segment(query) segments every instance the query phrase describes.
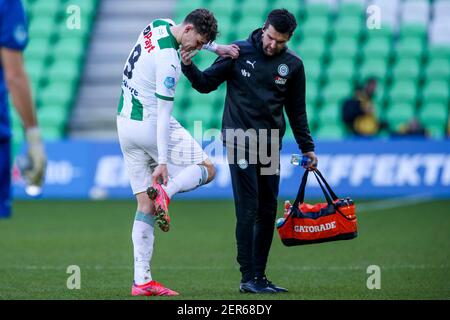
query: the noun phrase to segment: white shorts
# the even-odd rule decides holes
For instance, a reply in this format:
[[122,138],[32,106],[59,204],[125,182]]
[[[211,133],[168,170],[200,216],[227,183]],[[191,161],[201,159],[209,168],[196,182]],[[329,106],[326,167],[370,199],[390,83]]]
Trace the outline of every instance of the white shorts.
[[[134,194],[145,192],[147,188],[151,185],[152,173],[157,165],[158,153],[156,136],[157,128],[155,120],[143,121],[138,121],[126,118],[121,116],[117,116],[117,122],[118,134],[120,145],[124,158],[125,164],[129,177],[132,190]],[[201,163],[208,158],[200,146],[194,139],[187,130],[180,125],[172,116],[169,131],[168,154],[168,168],[169,178],[173,178],[182,170],[188,166]]]

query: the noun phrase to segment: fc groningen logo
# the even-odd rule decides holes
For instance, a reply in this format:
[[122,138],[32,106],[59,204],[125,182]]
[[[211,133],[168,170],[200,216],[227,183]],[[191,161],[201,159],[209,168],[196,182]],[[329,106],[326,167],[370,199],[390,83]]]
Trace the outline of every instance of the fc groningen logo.
[[280,64],[278,67],[278,72],[280,76],[284,77],[288,75],[289,71],[289,67],[285,64]]

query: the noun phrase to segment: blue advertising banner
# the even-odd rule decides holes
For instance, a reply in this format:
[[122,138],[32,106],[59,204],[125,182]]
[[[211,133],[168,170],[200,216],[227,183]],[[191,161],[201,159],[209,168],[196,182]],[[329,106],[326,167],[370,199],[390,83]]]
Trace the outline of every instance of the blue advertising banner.
[[[450,141],[416,140],[348,140],[344,141],[316,142],[316,150],[319,160],[319,168],[339,196],[364,197],[389,197],[419,194],[436,197],[450,197]],[[49,159],[45,185],[42,197],[52,199],[132,199],[133,197],[119,144],[115,142],[73,141],[64,141],[45,144]],[[196,190],[175,196],[183,199],[202,198],[232,198],[231,181],[225,155],[211,157],[216,166],[217,174],[213,182]],[[295,142],[285,142],[281,153],[280,174],[280,198],[291,199],[296,195],[303,169],[290,163],[291,154],[300,152]],[[15,198],[28,198],[24,191],[24,182],[15,166],[13,172],[13,188]],[[307,192],[307,196],[316,197],[322,195],[315,179],[309,179]],[[208,149],[207,143],[204,147]]]

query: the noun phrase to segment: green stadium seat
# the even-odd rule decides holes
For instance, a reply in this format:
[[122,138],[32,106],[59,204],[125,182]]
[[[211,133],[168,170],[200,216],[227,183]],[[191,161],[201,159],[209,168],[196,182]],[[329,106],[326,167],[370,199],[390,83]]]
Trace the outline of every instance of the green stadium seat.
[[407,38],[409,39],[399,39],[401,40],[397,43],[396,50],[396,54],[398,58],[414,58],[419,59],[422,57],[423,53],[423,47],[424,49],[423,41],[420,39],[413,39]]
[[62,123],[58,126],[52,126],[40,125],[40,129],[42,136],[45,141],[54,141],[59,140],[64,137],[65,133],[65,125],[66,124]]
[[13,139],[14,143],[21,143],[25,141],[25,137],[24,130],[22,126],[23,125],[14,125],[12,128]]
[[41,79],[44,74],[45,74],[44,69],[44,61],[42,60],[36,60],[28,59],[26,60],[25,61],[25,68],[30,79],[33,83],[38,83]]
[[339,5],[338,12],[338,16],[340,19],[353,18],[360,18],[364,16],[365,10],[364,6],[360,3],[354,2],[348,2],[346,3],[342,3]]
[[328,4],[324,3],[309,3],[305,8],[305,14],[308,19],[312,17],[328,17],[330,14],[331,9]]
[[315,59],[322,59],[323,56],[325,51],[325,43],[323,38],[321,39],[314,38],[312,37],[307,37],[309,38],[304,38],[297,48],[293,49],[302,57],[306,56],[310,57],[312,56],[317,58]]
[[329,30],[329,22],[328,17],[324,16],[320,16],[318,17],[311,17],[306,20],[307,21],[302,24],[301,23],[300,29],[303,35],[306,35],[310,37],[325,37],[327,34]]
[[306,101],[307,105],[309,104],[314,105],[317,103],[318,93],[318,81],[310,81],[307,75],[306,78]]
[[71,5],[76,5],[80,7],[81,11],[81,14],[86,16],[90,19],[91,19],[95,11],[98,4],[98,0],[71,0],[67,3]]
[[52,36],[54,32],[56,24],[55,21],[54,17],[45,15],[41,16],[36,16],[31,22],[28,29],[29,31],[29,35],[30,39],[39,38],[48,38]]
[[313,61],[306,62],[304,61],[305,74],[308,84],[310,81],[315,82],[319,81],[320,79],[322,68],[320,61],[316,60],[311,60]]
[[385,39],[390,41],[393,37],[394,33],[391,26],[384,24],[383,26],[383,23],[380,29],[373,29],[363,28],[364,31],[368,41],[370,40],[377,39]]
[[49,51],[49,39],[48,37],[46,38],[31,38],[25,50],[24,55],[26,60],[31,59],[44,61]]
[[349,59],[343,56],[343,58],[334,60],[330,63],[328,67],[326,72],[328,80],[339,79],[341,80],[352,81],[355,74],[355,68],[353,59]]
[[216,18],[221,17],[231,17],[233,14],[235,10],[236,5],[234,1],[234,0],[227,1],[217,0],[211,0],[208,5],[201,5],[204,7],[211,10],[214,14]]
[[375,57],[379,59],[388,59],[391,53],[391,40],[388,38],[370,38],[363,46],[362,52],[364,60],[366,59]]
[[360,34],[363,26],[361,17],[345,17],[337,20],[336,21],[334,25],[332,30],[333,30],[335,36],[344,36],[357,38]]
[[212,119],[214,116],[214,112],[215,112],[214,108],[210,105],[205,105],[198,104],[191,106],[191,108],[187,111],[185,119],[188,124],[188,126],[193,127],[194,127],[196,121],[201,121],[203,130],[205,130],[211,127],[213,122]]
[[64,22],[59,22],[56,27],[59,40],[66,39],[77,39],[83,46],[87,45],[87,41],[89,37],[91,30],[91,25],[92,23],[90,19],[83,16],[81,18],[81,25],[79,29],[74,28],[70,30]]
[[428,60],[441,59],[443,59],[450,60],[450,46],[438,45],[431,45],[428,49],[427,56],[428,54]]
[[417,94],[417,88],[416,81],[409,81],[403,80],[405,81],[397,81],[392,84],[389,94],[389,98],[390,104],[396,104],[394,105],[403,104],[413,104],[416,102]]
[[418,62],[416,59],[406,58],[407,59],[402,59],[398,61],[397,62],[394,66],[392,74],[393,74],[394,79],[399,80],[418,79],[420,75],[420,67]]
[[400,30],[399,33],[400,39],[410,39],[414,38],[422,40],[426,38],[427,34],[427,29],[425,25],[417,24],[404,24],[400,26]]
[[197,8],[203,7],[205,3],[205,1],[203,0],[178,0],[176,6],[177,13],[178,12],[182,12],[183,16],[183,18],[191,11]]
[[79,64],[72,60],[65,60],[59,59],[54,62],[48,69],[47,78],[49,81],[53,81],[57,82],[61,81],[66,83],[70,83],[78,80],[81,72]]
[[328,82],[323,91],[323,107],[326,107],[330,105],[334,105],[337,103],[341,103],[343,99],[349,97],[352,93],[352,86],[350,82],[346,81],[342,81],[336,80],[337,81]]
[[422,98],[424,103],[429,103],[433,102],[438,103],[448,103],[449,97],[449,88],[448,81],[431,81],[427,83],[426,83],[423,89],[422,94]]
[[356,58],[358,51],[358,45],[359,45],[356,38],[350,37],[337,37],[335,41],[332,45],[330,51],[330,59],[334,60],[340,58],[356,59]]
[[31,7],[32,13],[34,17],[54,17],[59,12],[57,11],[65,12],[66,5],[62,4],[60,0],[46,0],[44,1],[35,1],[33,5]]
[[268,9],[267,4],[266,2],[262,3],[260,1],[246,0],[244,1],[243,1],[239,10],[241,13],[242,17],[251,17],[249,16],[257,17],[261,18],[264,21],[266,17]]
[[62,108],[70,108],[72,101],[72,96],[74,92],[74,86],[70,84],[61,83],[60,81],[55,83],[51,83],[46,87],[42,89],[42,93],[40,95],[40,105],[44,106],[49,105],[54,105],[58,106]]
[[236,39],[234,40],[240,40],[247,39],[251,33],[252,32],[256,29],[262,27],[264,23],[264,19],[260,16],[245,16],[247,17],[242,17],[240,22],[237,26],[236,30]]
[[290,11],[297,19],[301,16],[303,7],[300,1],[295,1],[297,0],[291,1],[279,0],[272,1],[268,3],[271,4],[271,10],[275,9],[284,8]]
[[378,80],[377,82],[377,86],[373,99],[373,101],[377,110],[377,111],[381,112],[383,108],[383,105],[385,101],[386,95],[386,86],[383,80]]
[[443,127],[447,121],[449,111],[447,105],[443,103],[430,103],[423,105],[419,112],[419,119],[421,123],[428,126],[431,125],[435,125]]
[[310,125],[310,126],[315,124],[317,120],[317,109],[315,105],[310,103],[306,103],[306,110],[308,122]]
[[429,62],[426,67],[425,72],[425,77],[427,81],[440,80],[445,80],[443,81],[450,79],[450,61],[446,59],[442,59],[438,58],[440,59],[434,59],[430,61]]
[[414,118],[414,109],[415,109],[413,104],[403,103],[395,103],[388,106],[385,119],[387,120],[391,130],[396,130],[402,125]]
[[386,59],[374,58],[369,58],[364,61],[359,71],[358,75],[360,80],[366,79],[369,77],[373,76],[379,79],[385,79],[387,75],[387,61]]
[[335,104],[324,105],[322,109],[320,110],[318,115],[319,121],[319,123],[323,124],[330,123],[336,123],[340,121],[341,121],[341,113],[342,108],[340,103],[333,103]]
[[67,119],[68,113],[67,109],[62,108],[58,107],[46,106],[44,107],[42,109],[42,107],[37,110],[37,114],[38,120],[40,125],[45,126],[53,126],[57,127],[60,126],[65,123]]
[[52,56],[55,61],[60,57],[64,57],[64,59],[72,59],[78,61],[83,57],[85,50],[83,43],[80,38],[61,38],[53,45]]
[[315,134],[316,137],[320,139],[338,140],[343,138],[345,135],[345,129],[344,129],[342,124],[336,123],[323,123],[319,125],[318,129]]

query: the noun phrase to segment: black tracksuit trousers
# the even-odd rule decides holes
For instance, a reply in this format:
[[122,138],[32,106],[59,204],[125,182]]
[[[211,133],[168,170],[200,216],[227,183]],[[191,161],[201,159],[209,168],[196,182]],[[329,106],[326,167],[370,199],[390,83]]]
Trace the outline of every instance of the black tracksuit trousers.
[[229,164],[232,182],[237,222],[236,227],[237,253],[237,260],[240,266],[240,270],[242,274],[241,282],[246,282],[255,277],[260,277],[264,276],[269,253],[272,242],[274,230],[277,206],[277,201],[280,177],[279,173],[270,175],[261,175],[260,169],[265,165],[259,163],[255,164],[238,163],[234,161],[234,164]]

